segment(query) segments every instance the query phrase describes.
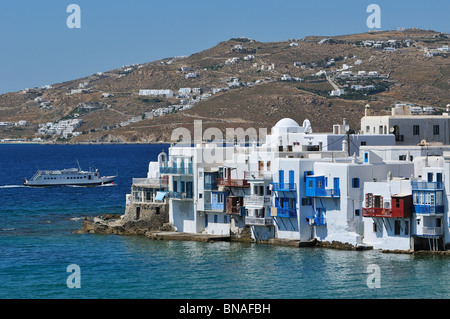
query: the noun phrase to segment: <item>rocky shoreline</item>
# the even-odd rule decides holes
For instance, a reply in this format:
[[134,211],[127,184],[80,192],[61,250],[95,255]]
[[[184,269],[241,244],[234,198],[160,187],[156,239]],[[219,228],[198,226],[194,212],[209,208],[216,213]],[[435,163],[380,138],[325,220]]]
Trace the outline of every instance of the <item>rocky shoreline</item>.
[[[177,240],[188,241],[211,242],[222,241],[245,242],[256,242],[250,238],[239,236],[229,236],[205,234],[197,234],[177,232],[175,228],[169,223],[160,221],[156,223],[150,220],[146,219],[135,220],[124,218],[125,215],[115,214],[103,214],[98,217],[91,218],[85,217],[81,229],[73,231],[73,234],[88,234],[111,235],[142,236],[154,240]],[[318,241],[317,238],[307,242],[303,242],[298,240],[290,240],[273,238],[266,242],[256,241],[259,243],[282,246],[299,247],[328,248],[330,249],[360,251],[374,249],[370,246],[361,245],[355,246],[347,243]],[[392,254],[408,254],[418,256],[432,255],[439,256],[450,256],[450,250],[440,251],[436,251],[420,250],[416,251],[410,250],[380,250],[381,253]]]

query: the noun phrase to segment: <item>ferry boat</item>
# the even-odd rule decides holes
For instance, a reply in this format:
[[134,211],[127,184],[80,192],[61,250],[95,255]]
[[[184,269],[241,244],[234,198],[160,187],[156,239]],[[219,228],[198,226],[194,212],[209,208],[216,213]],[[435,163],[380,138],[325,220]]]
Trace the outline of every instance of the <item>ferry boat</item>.
[[117,176],[101,176],[98,169],[86,171],[81,170],[81,168],[78,164],[78,168],[71,168],[59,170],[38,170],[29,181],[26,177],[23,180],[25,186],[41,187],[50,186],[95,186],[107,184],[112,184]]

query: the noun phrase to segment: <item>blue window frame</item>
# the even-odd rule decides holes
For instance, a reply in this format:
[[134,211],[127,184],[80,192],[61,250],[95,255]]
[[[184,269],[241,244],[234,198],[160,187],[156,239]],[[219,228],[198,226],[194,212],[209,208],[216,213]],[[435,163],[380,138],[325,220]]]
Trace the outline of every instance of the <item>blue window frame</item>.
[[360,186],[360,179],[358,178],[353,178],[352,181],[352,188],[359,188]]

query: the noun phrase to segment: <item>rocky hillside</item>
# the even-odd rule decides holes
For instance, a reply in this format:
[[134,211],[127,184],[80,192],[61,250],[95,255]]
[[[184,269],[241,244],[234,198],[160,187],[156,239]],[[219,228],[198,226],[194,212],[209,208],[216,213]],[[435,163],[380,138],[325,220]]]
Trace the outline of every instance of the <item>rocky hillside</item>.
[[[314,131],[330,132],[333,124],[340,123],[344,117],[353,129],[359,130],[359,121],[368,102],[376,113],[385,114],[393,103],[404,102],[424,107],[430,106],[441,112],[450,101],[450,61],[448,48],[449,36],[440,32],[411,29],[403,31],[387,31],[329,37],[318,36],[265,43],[245,38],[237,38],[222,42],[211,48],[187,57],[175,57],[98,73],[81,79],[0,95],[0,139],[30,139],[39,137],[43,141],[55,141],[75,143],[90,142],[148,142],[169,141],[173,129],[180,127],[192,128],[194,119],[203,120],[203,127],[234,128],[238,127],[271,128],[280,118],[289,117],[300,123],[309,118]],[[63,133],[55,129],[55,123],[70,120],[83,120]],[[139,95],[140,90],[172,90],[173,96]],[[341,95],[331,96],[329,92],[342,90]]]

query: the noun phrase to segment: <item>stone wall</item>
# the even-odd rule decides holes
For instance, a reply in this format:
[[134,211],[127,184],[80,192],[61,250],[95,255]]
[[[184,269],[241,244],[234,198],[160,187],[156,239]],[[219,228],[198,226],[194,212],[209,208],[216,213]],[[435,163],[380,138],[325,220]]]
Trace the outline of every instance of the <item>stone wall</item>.
[[87,219],[83,222],[82,229],[73,233],[87,233],[106,234],[129,235],[144,235],[148,231],[155,231],[169,228],[169,204],[167,203],[131,203],[126,208],[125,215],[110,216],[100,215],[102,216],[91,219]]

